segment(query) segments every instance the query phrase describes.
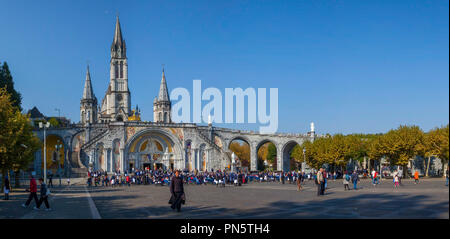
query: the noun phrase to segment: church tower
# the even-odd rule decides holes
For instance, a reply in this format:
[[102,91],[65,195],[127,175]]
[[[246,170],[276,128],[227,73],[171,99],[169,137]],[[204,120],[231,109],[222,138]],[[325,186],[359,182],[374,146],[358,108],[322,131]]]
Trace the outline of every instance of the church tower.
[[159,92],[158,97],[154,99],[154,122],[158,122],[171,123],[171,104],[165,77],[164,69],[163,68],[162,74],[162,78]]
[[130,92],[128,86],[128,67],[126,53],[126,46],[124,38],[123,40],[119,19],[117,16],[113,42],[111,46],[110,75],[110,82],[104,98],[102,101],[101,111],[99,115],[100,122],[121,121],[126,121],[130,115],[131,111],[131,101]]
[[93,124],[97,122],[97,99],[94,94],[93,92],[91,80],[90,76],[89,65],[87,68],[85,84],[82,98],[80,102],[80,121],[83,125],[88,123]]

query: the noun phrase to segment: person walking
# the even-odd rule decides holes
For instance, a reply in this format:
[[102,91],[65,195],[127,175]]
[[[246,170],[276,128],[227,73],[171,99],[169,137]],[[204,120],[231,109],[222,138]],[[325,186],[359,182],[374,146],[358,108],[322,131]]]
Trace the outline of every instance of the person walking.
[[179,213],[181,210],[181,204],[184,204],[186,199],[185,200],[185,196],[183,184],[183,180],[180,176],[180,171],[177,170],[171,180],[170,188],[171,196],[170,201],[169,199],[169,204],[171,204],[171,207],[174,211],[176,208]]
[[49,205],[48,200],[49,190],[48,190],[43,178],[41,178],[39,179],[40,185],[40,197],[39,201],[37,205],[38,206],[33,209],[39,210],[42,203],[44,202],[46,207],[46,211],[50,211],[51,209]]
[[357,173],[356,170],[355,170],[352,175],[351,178],[353,185],[354,190],[357,190],[357,185],[359,178]]
[[350,175],[349,175],[346,170],[343,177],[344,191],[346,190],[350,190],[349,186],[349,182],[351,179]]
[[399,175],[400,174],[396,173],[395,172],[393,180],[394,184],[394,187],[397,188],[399,187]]
[[414,174],[414,176],[415,184],[419,183],[419,172],[416,170]]
[[378,178],[378,172],[374,170],[372,172],[372,180],[373,186],[375,186],[379,183]]
[[324,182],[325,184],[323,173],[323,168],[320,168],[320,169],[317,174],[316,176],[316,180],[318,187],[318,191],[317,195],[320,196],[320,195],[324,195]]
[[48,178],[49,183],[49,187],[53,187],[52,178],[53,178],[53,174],[51,172],[49,175],[49,180]]
[[449,180],[449,168],[447,168],[446,175],[446,186],[448,186]]
[[4,183],[4,200],[9,200],[9,194],[11,189],[10,184],[8,177],[9,176],[5,176]]
[[303,188],[301,186],[302,176],[300,173],[297,177],[296,184],[297,182],[297,191],[299,191]]
[[33,174],[31,174],[30,183],[29,193],[30,192],[28,199],[25,203],[26,204],[22,204],[22,207],[26,208],[27,207],[28,207],[31,202],[32,199],[34,199],[36,206],[38,205],[37,190],[36,180],[34,178]]

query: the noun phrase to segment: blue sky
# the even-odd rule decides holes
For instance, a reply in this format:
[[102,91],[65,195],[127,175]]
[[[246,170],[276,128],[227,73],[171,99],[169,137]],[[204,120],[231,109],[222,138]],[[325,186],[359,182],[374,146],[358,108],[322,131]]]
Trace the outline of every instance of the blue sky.
[[[415,124],[426,130],[449,123],[449,4],[447,0],[421,1],[176,1],[0,1],[0,20],[2,27],[0,34],[0,62],[7,61],[12,71],[16,89],[23,94],[23,108],[29,109],[36,105],[45,115],[58,115],[54,108],[61,108],[61,114],[74,121],[79,122],[79,105],[84,83],[87,62],[89,61],[94,93],[101,102],[109,83],[109,60],[116,13],[120,16],[123,34],[126,41],[129,69],[129,87],[132,94],[132,106],[139,105],[144,120],[152,120],[152,102],[158,91],[161,75],[161,64],[165,64],[169,90],[178,87],[192,88],[192,79],[202,79],[203,88],[214,87],[223,90],[227,87],[279,88],[279,132],[305,133],[313,120],[319,133],[370,133],[385,132],[402,124]],[[258,128],[255,124],[223,125],[225,127],[254,130]]]

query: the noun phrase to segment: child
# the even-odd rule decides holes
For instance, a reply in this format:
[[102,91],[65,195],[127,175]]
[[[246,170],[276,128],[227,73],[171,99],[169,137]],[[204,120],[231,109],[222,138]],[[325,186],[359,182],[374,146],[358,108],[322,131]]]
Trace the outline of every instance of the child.
[[419,173],[416,169],[414,176],[415,182],[415,184],[419,183]]
[[399,179],[398,174],[395,174],[394,177],[394,184],[395,188],[398,188],[399,184]]

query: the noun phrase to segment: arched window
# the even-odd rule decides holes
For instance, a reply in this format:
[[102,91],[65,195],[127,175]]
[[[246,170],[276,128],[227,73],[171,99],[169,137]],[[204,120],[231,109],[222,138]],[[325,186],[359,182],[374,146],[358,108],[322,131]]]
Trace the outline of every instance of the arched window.
[[123,61],[120,61],[120,78],[123,78]]
[[167,116],[167,112],[165,112],[164,115],[164,122],[168,122]]
[[158,121],[161,122],[162,120],[162,114],[163,113],[159,112],[159,116],[158,119],[159,117]]
[[114,78],[118,78],[119,76],[118,69],[119,71],[118,66],[116,61],[114,64],[114,66],[115,72],[114,70],[115,73]]

